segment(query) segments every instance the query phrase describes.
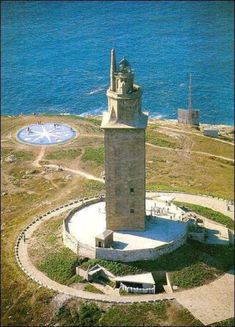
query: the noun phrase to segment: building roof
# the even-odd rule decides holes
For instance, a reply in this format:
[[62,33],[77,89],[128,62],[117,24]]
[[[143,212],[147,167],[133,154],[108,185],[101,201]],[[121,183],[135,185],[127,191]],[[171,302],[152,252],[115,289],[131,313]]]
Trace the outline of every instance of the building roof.
[[102,240],[104,240],[109,236],[114,233],[112,232],[114,231],[106,229],[105,231],[95,237]]
[[114,275],[108,270],[98,264],[96,264],[96,265],[88,269],[88,275],[92,276],[93,275],[97,273],[98,272],[102,271],[109,277],[114,278]]
[[150,284],[155,284],[154,277],[153,279],[152,273],[144,273],[142,274],[131,275],[123,276],[117,276],[115,279],[115,281],[124,282],[143,283]]

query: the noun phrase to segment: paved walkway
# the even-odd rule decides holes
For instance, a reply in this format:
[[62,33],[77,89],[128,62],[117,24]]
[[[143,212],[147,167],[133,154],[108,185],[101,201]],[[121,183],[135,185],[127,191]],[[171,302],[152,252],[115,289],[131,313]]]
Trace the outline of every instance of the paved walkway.
[[[165,299],[175,299],[188,309],[196,318],[206,324],[210,324],[233,316],[234,300],[233,294],[234,284],[234,276],[229,272],[225,274],[220,278],[207,285],[184,291],[176,292],[172,294],[155,294],[126,296],[114,295],[97,294],[73,288],[68,286],[62,285],[50,279],[36,268],[31,261],[28,254],[28,242],[33,233],[39,226],[42,222],[50,219],[68,210],[75,208],[79,204],[75,203],[69,205],[49,214],[34,224],[30,226],[26,233],[26,242],[21,239],[18,250],[19,255],[19,259],[24,268],[24,270],[30,277],[43,286],[64,294],[80,298],[105,302],[124,303],[155,301]],[[204,205],[204,201],[207,206],[214,203],[213,201],[208,203],[208,198],[201,196],[201,200],[205,199],[199,204]],[[193,199],[191,195],[184,194],[188,202]],[[217,203],[217,207],[220,208],[222,200],[214,199]],[[179,197],[184,195],[175,193],[177,199],[181,198]],[[169,195],[173,195],[174,193],[163,193]]]
[[232,271],[225,274],[221,277],[207,285],[206,285],[178,293],[174,293],[175,297],[179,303],[185,307],[198,319],[206,325],[233,317],[234,317],[234,272]]

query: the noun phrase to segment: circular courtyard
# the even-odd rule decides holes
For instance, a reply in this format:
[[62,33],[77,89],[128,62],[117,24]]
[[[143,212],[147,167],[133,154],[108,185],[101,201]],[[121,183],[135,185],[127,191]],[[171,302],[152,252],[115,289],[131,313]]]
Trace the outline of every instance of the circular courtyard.
[[17,132],[17,139],[21,142],[32,145],[52,145],[64,143],[76,137],[76,131],[70,126],[65,124],[57,123],[42,123],[40,122],[36,124],[27,125],[29,126],[24,127]]
[[[187,232],[187,225],[182,219],[183,211],[172,203],[166,201],[160,197],[159,199],[146,199],[146,215],[145,230],[141,231],[136,231],[126,230],[113,232],[113,240],[112,247],[108,249],[99,249],[99,255],[96,256],[101,258],[103,251],[108,259],[107,250],[111,257],[114,254],[119,257],[120,261],[126,261],[127,257],[129,261],[145,259],[152,259],[158,255],[157,251],[165,251],[173,246],[176,248],[184,243],[184,239]],[[68,217],[67,222],[67,231],[76,241],[81,251],[82,243],[95,249],[95,242],[96,236],[103,233],[106,229],[106,223],[105,202],[101,201],[84,207]]]

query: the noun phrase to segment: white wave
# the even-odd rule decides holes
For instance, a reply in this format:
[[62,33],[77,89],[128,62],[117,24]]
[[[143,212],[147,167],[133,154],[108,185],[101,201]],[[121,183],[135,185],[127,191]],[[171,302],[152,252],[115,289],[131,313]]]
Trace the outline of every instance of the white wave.
[[152,114],[150,114],[150,118],[159,119],[164,119],[168,116],[160,114],[155,113],[157,114],[154,113]]
[[67,112],[63,112],[65,113],[61,113],[58,115],[62,115],[67,116],[72,114],[68,112]]
[[92,95],[100,92],[104,90],[104,87],[99,87],[95,89],[90,91],[90,92],[87,93],[87,95]]

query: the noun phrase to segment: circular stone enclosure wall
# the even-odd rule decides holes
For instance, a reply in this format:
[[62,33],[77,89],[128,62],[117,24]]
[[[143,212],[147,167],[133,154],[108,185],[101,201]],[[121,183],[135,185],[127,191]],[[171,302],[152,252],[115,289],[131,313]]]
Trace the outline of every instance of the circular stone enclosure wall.
[[150,247],[135,249],[127,249],[105,248],[96,247],[79,241],[75,236],[70,233],[69,226],[69,222],[72,217],[79,211],[86,207],[99,202],[104,201],[104,199],[96,198],[91,198],[85,202],[80,204],[77,208],[73,209],[64,220],[63,225],[63,238],[64,244],[74,252],[80,256],[92,258],[96,258],[115,261],[127,262],[131,262],[141,260],[153,260],[164,254],[169,253],[173,251],[185,243],[187,239],[187,228],[183,229],[180,235],[173,240],[167,243],[159,245],[154,247]]

